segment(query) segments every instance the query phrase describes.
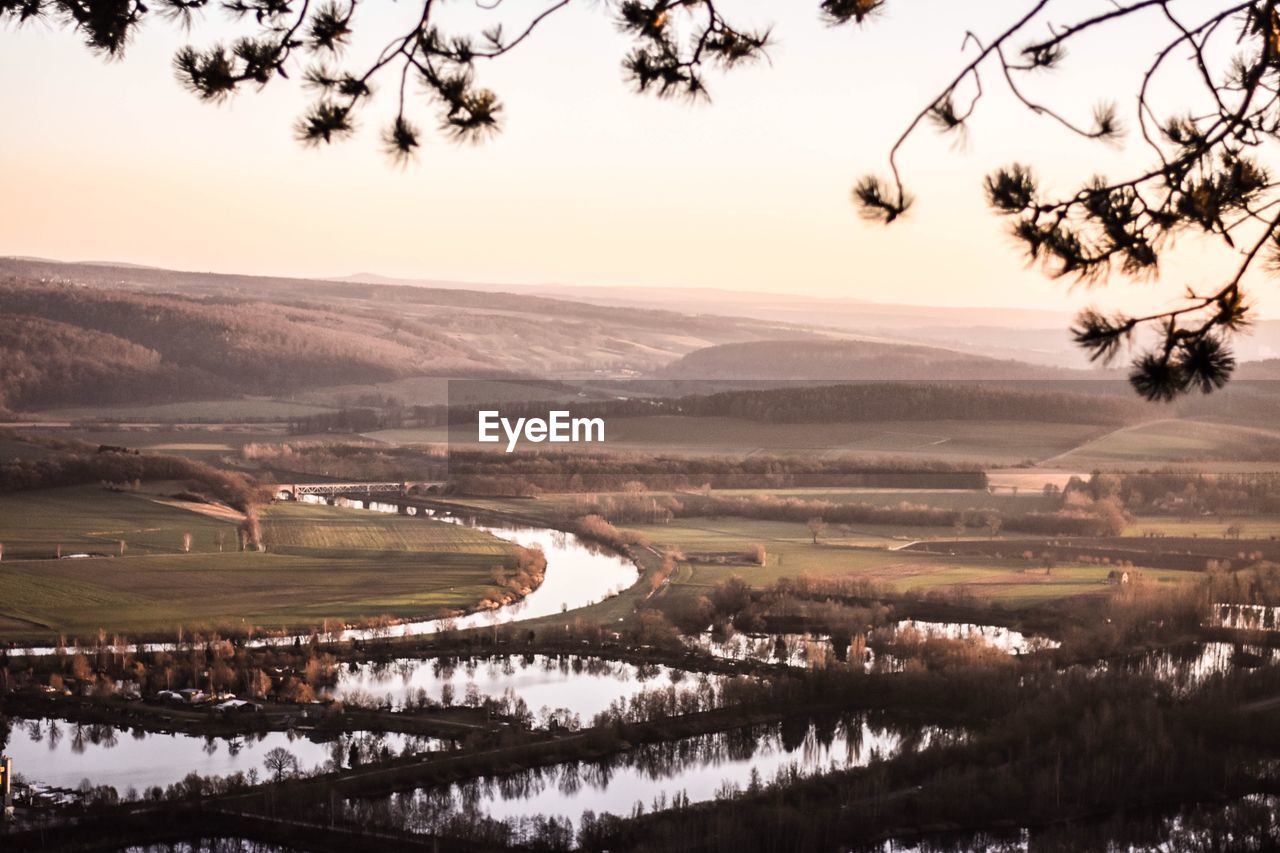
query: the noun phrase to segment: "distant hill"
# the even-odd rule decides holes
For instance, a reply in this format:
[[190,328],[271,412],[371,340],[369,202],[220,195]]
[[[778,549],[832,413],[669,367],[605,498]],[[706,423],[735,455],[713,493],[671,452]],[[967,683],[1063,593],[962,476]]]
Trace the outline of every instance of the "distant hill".
[[1264,360],[1243,363],[1238,368],[1235,374],[1235,379],[1264,380],[1280,380],[1280,359],[1273,358]]
[[0,278],[0,389],[0,405],[15,409],[62,404],[210,398],[244,393],[282,393],[315,385],[377,381],[443,369],[474,369],[484,366],[463,349],[444,340],[398,340],[385,325],[331,312],[261,302],[204,300]]
[[857,340],[807,340],[762,341],[725,344],[698,350],[680,358],[664,368],[660,375],[672,378],[704,379],[833,380],[883,379],[889,380],[1056,379],[1087,378],[1095,374],[1040,366],[1011,360],[999,360],[941,348]]
[[9,314],[6,310],[4,322],[0,324],[0,409],[54,405],[72,400],[90,404],[107,403],[122,399],[134,399],[142,388],[157,395],[182,395],[183,387],[199,387],[226,393],[230,385],[219,377],[194,369],[184,369],[165,363],[156,351],[114,335],[36,317]]
[[[169,400],[208,400],[245,395],[328,394],[348,399],[393,397],[406,404],[427,402],[417,377],[494,377],[624,378],[644,375],[690,351],[719,343],[804,335],[802,329],[752,320],[691,316],[663,310],[623,309],[528,295],[459,289],[180,272],[133,266],[61,263],[34,259],[0,258],[0,317],[25,319],[0,333],[0,358],[9,362],[0,374],[0,406],[16,409],[85,404],[123,404]],[[32,345],[36,320],[57,331],[41,348]],[[97,351],[115,353],[95,367]]]

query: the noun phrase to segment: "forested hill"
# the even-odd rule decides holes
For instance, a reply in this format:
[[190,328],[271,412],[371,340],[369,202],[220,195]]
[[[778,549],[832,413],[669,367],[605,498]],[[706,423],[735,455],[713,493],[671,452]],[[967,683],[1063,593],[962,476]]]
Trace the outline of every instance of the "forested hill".
[[[842,423],[939,420],[1033,422],[1121,425],[1149,418],[1152,406],[1127,395],[1026,390],[973,383],[921,383],[900,381],[777,387],[757,390],[740,390],[662,398],[633,398],[575,403],[574,416],[619,418],[663,416],[732,418],[772,423]],[[417,409],[414,415],[430,426],[441,423],[474,424],[479,406],[454,406]],[[503,415],[510,418],[546,415],[548,402],[503,403]]]
[[670,364],[661,372],[666,377],[692,379],[851,380],[864,379],[913,380],[1019,379],[1063,379],[1088,377],[1088,373],[1034,365],[1010,360],[1001,360],[939,348],[871,341],[796,339],[730,343],[697,350]]
[[279,393],[316,385],[379,381],[417,373],[474,370],[487,365],[443,336],[404,335],[399,339],[382,324],[322,310],[270,303],[196,299],[9,279],[0,279],[0,405],[13,409],[68,403],[104,403],[220,397],[228,394]]
[[[315,343],[295,370],[265,382],[233,380],[242,393],[285,392],[289,387],[370,383],[406,375],[469,376],[501,374],[569,378],[649,374],[692,350],[723,343],[816,334],[787,324],[709,316],[692,316],[664,310],[623,309],[523,294],[355,282],[182,272],[140,267],[63,263],[33,259],[0,258],[0,283],[22,284],[29,290],[75,292],[77,300],[55,299],[37,311],[27,306],[27,315],[112,334],[154,350],[171,362],[170,350],[138,337],[137,323],[112,308],[110,323],[89,320],[98,310],[70,312],[68,301],[92,303],[152,298],[208,316],[223,308],[228,316],[211,321],[248,341],[271,337],[271,328],[287,340],[284,350],[307,350],[294,333],[302,329]],[[200,352],[215,356],[224,337],[198,335],[192,341]],[[314,356],[324,351],[342,354],[337,359]]]

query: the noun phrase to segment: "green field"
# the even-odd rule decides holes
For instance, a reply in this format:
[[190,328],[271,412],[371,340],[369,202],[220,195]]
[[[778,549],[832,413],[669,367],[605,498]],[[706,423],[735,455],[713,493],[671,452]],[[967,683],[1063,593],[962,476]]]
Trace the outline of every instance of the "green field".
[[100,487],[90,486],[0,495],[0,538],[5,563],[18,559],[43,559],[80,553],[93,553],[119,556],[121,539],[126,543],[126,556],[182,554],[184,534],[191,534],[191,553],[217,553],[220,539],[225,550],[235,549],[237,524],[158,503],[155,495],[109,491]]
[[1271,539],[1280,536],[1280,518],[1271,516],[1219,517],[1215,516],[1182,519],[1165,516],[1140,516],[1134,518],[1124,532],[1125,536],[1159,535],[1169,537],[1193,537],[1215,539],[1227,538],[1227,528],[1239,527],[1241,539]]
[[[723,417],[650,416],[608,419],[604,449],[616,451],[700,455],[797,455],[833,457],[853,456],[944,459],[955,462],[1014,464],[1058,455],[1105,433],[1107,428],[1094,425],[1022,422],[1011,424],[994,421],[897,421],[841,423],[770,423]],[[379,439],[413,442],[440,441],[441,430],[378,432]],[[474,442],[474,432],[455,430],[451,442],[457,446]]]
[[[49,640],[55,633],[86,637],[100,630],[129,635],[170,635],[179,624],[188,628],[253,625],[269,628],[315,626],[326,620],[351,622],[383,615],[410,618],[469,608],[497,591],[490,577],[494,566],[509,563],[514,553],[505,543],[485,533],[440,522],[319,507],[292,506],[266,509],[262,517],[267,553],[236,551],[236,524],[154,502],[144,495],[113,493],[95,487],[6,495],[0,502],[0,540],[7,546],[0,567],[0,637],[25,641]],[[77,550],[115,556],[53,560],[57,544],[62,544],[64,556]],[[182,534],[192,533],[192,553],[181,553]],[[122,537],[129,543],[124,557],[110,547]],[[218,552],[218,532],[224,533],[224,552]]]
[[343,557],[392,554],[398,552],[460,553],[486,555],[501,559],[511,553],[510,547],[503,541],[460,525],[438,523],[416,518],[357,511],[328,506],[283,503],[274,505],[262,511],[263,537],[269,553],[313,554]]
[[[1036,561],[936,555],[891,549],[906,543],[868,535],[845,536],[834,529],[815,546],[803,524],[742,519],[699,519],[682,519],[668,524],[637,527],[658,547],[679,547],[686,555],[738,553],[757,542],[766,548],[767,558],[764,567],[737,560],[723,566],[692,562],[683,565],[672,586],[672,594],[702,593],[734,575],[740,576],[755,586],[768,586],[785,577],[860,577],[902,592],[961,591],[980,599],[1001,601],[1014,605],[1032,604],[1062,597],[1106,593],[1109,566],[1060,565],[1047,572]],[[1140,571],[1147,580],[1175,582],[1187,579],[1190,573],[1144,569]]]
[[1170,420],[1152,422],[1114,431],[1094,441],[1086,443],[1055,460],[1055,464],[1082,466],[1133,463],[1197,463],[1224,461],[1271,463],[1267,469],[1273,470],[1276,462],[1280,462],[1280,431],[1262,428],[1187,420]]

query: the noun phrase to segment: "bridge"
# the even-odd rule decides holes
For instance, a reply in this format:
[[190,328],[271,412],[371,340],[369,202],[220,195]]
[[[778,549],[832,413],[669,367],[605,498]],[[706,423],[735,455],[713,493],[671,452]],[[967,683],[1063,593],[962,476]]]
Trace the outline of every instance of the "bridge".
[[358,495],[372,496],[383,495],[405,496],[414,487],[426,488],[443,484],[436,482],[327,482],[325,483],[283,483],[270,486],[273,495],[279,500],[297,500],[306,495],[311,495],[329,498]]

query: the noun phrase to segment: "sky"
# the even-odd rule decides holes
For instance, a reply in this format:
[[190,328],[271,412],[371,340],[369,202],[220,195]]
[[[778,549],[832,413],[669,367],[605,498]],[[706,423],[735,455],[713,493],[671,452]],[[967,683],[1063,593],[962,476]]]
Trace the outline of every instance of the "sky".
[[[399,169],[383,154],[377,134],[395,110],[389,88],[364,115],[355,139],[317,150],[301,147],[291,127],[310,97],[290,80],[218,105],[203,104],[181,88],[169,69],[174,50],[184,44],[206,45],[234,30],[217,11],[208,13],[188,34],[153,15],[119,61],[108,62],[86,51],[74,33],[46,23],[0,31],[0,254],[135,263],[190,270],[327,277],[365,272],[413,279],[567,285],[710,287],[930,305],[1005,306],[1070,310],[1091,303],[1135,309],[1165,305],[1189,286],[1216,289],[1231,259],[1218,244],[1187,239],[1172,256],[1159,280],[1082,290],[1029,268],[1002,221],[985,207],[980,181],[992,168],[1014,161],[1031,162],[1052,187],[1069,188],[1098,170],[1115,175],[1147,162],[1137,143],[1114,146],[1072,139],[1050,122],[1016,108],[993,80],[962,145],[926,130],[905,148],[901,165],[918,202],[906,221],[888,228],[860,220],[848,192],[860,174],[883,171],[891,142],[964,62],[963,33],[994,34],[1029,8],[1027,0],[958,4],[951,0],[897,0],[869,26],[833,28],[819,20],[816,0],[724,0],[723,11],[733,21],[773,25],[776,40],[765,63],[710,77],[712,102],[694,105],[633,94],[619,67],[629,43],[616,32],[606,4],[587,0],[556,14],[517,52],[479,69],[479,82],[496,90],[505,104],[503,133],[485,144],[460,146],[429,134],[417,162]],[[1036,90],[1085,121],[1097,99],[1130,101],[1158,19],[1147,18],[1081,46]],[[417,16],[412,1],[370,0],[357,13],[351,59],[370,55]],[[453,0],[448,21],[465,28],[501,17],[514,32],[533,0],[483,12],[473,0]],[[1053,21],[1105,0],[1061,0]],[[1255,288],[1264,315],[1280,310],[1265,281]],[[433,127],[434,108],[419,96],[418,124]]]

